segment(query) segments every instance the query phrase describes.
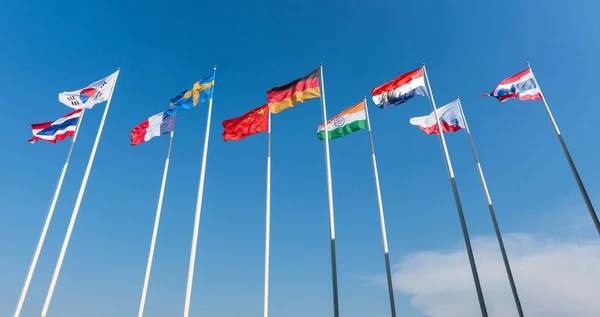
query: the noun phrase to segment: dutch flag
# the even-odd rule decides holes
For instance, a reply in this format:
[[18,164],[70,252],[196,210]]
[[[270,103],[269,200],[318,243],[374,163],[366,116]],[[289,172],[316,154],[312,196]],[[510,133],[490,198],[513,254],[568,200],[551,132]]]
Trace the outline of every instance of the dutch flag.
[[426,96],[427,94],[423,73],[423,69],[419,67],[419,69],[411,71],[401,75],[389,82],[372,89],[373,99],[374,103],[380,108],[384,109],[401,104],[416,96]]

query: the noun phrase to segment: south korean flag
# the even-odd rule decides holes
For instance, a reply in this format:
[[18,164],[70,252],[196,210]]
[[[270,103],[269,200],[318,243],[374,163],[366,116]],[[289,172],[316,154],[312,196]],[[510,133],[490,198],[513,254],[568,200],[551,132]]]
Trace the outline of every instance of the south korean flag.
[[79,90],[68,92],[59,93],[59,101],[69,107],[76,109],[91,109],[96,104],[106,101],[110,96],[118,71],[109,76],[91,84],[87,87]]

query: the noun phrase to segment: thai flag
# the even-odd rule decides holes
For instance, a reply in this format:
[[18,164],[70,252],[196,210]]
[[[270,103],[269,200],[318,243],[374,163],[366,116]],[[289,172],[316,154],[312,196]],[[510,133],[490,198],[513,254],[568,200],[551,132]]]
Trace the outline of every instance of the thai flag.
[[418,69],[403,74],[389,82],[373,89],[372,88],[373,99],[374,103],[380,108],[384,109],[401,104],[416,96],[427,96],[422,67]]
[[69,136],[73,136],[77,126],[78,121],[82,114],[83,110],[82,109],[78,109],[70,113],[53,122],[48,122],[35,124],[31,124],[33,136],[28,142],[33,144],[38,140],[42,140],[54,143],[58,140],[62,140]]
[[[438,108],[436,112],[440,121],[443,132],[455,132],[465,127],[464,119],[461,114],[458,102],[456,100],[442,107]],[[409,122],[413,125],[415,125],[422,129],[427,134],[439,134],[439,130],[435,116],[435,115],[432,111],[429,115],[420,117],[411,118]]]
[[527,69],[504,80],[489,94],[481,94],[484,96],[489,96],[497,98],[500,103],[510,98],[518,98],[521,100],[533,100],[542,98],[541,91],[537,85],[530,68]]

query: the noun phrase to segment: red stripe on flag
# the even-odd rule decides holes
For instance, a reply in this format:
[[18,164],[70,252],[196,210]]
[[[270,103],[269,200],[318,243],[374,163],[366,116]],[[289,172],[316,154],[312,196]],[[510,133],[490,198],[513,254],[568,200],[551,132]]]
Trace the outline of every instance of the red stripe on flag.
[[64,140],[67,137],[72,136],[74,135],[74,131],[67,131],[64,133],[55,135],[55,138],[53,139],[44,139],[37,136],[35,136],[28,140],[29,143],[35,143],[37,140],[50,142],[55,144],[56,142],[60,140]]
[[[461,127],[457,125],[456,126],[448,124],[447,122],[440,122],[441,125],[444,132],[455,132],[461,129]],[[424,127],[419,125],[419,129],[420,127],[425,133],[426,134],[439,134],[438,124],[434,124],[433,126],[429,127]]]
[[276,91],[272,90],[267,92],[268,103],[272,104],[281,102],[281,101],[292,97],[293,94],[297,92],[301,92],[311,88],[319,88],[319,77],[315,77],[310,79],[304,80],[297,83],[296,85],[289,89],[281,91]]
[[510,84],[518,81],[523,77],[529,74],[530,72],[529,68],[525,70],[501,81],[499,85],[508,84]]
[[145,137],[149,123],[148,119],[146,119],[140,124],[136,126],[132,129],[130,134],[131,140],[131,146],[132,146],[145,142]]
[[32,130],[42,130],[50,126],[53,122],[47,122],[43,123],[31,124]]
[[379,95],[383,93],[391,91],[408,83],[415,79],[423,76],[422,68],[420,68],[415,70],[405,73],[397,77],[389,82],[372,89],[372,93],[375,97],[375,95]]

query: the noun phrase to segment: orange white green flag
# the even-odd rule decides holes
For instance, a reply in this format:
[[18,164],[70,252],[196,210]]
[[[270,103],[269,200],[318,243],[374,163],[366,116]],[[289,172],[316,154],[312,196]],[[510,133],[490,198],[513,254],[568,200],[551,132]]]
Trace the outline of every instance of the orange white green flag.
[[[328,121],[327,123],[328,139],[333,139],[345,136],[356,131],[368,128],[365,103],[364,100],[345,110]],[[320,125],[317,132],[317,137],[322,140],[324,139],[324,125]]]

